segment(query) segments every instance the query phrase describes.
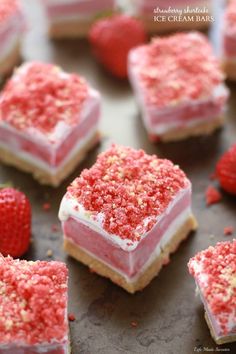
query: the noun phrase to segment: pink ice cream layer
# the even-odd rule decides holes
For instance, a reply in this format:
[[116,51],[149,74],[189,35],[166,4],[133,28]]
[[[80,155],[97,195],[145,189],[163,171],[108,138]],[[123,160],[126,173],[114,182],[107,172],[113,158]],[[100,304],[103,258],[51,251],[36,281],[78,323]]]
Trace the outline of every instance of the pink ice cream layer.
[[77,14],[81,16],[93,16],[102,12],[106,11],[115,10],[115,0],[87,0],[63,1],[65,2],[59,1],[59,2],[47,0],[43,0],[46,10],[47,14],[50,19],[63,18],[68,16],[74,16]]
[[158,8],[162,10],[166,10],[170,8],[174,9],[183,8],[188,6],[192,8],[197,6],[200,7],[210,3],[210,1],[204,0],[148,0],[150,1],[144,0],[134,0],[135,6],[137,7],[138,13],[146,16],[147,15],[153,15],[154,13],[154,9]]
[[15,151],[16,157],[18,152],[23,152],[37,158],[52,168],[56,168],[63,164],[64,161],[69,154],[76,145],[83,141],[93,129],[97,127],[100,115],[100,95],[90,95],[90,96],[85,104],[88,104],[89,109],[87,111],[84,118],[79,122],[77,126],[66,127],[62,127],[62,131],[60,134],[69,129],[64,136],[60,137],[58,140],[52,141],[46,137],[40,135],[37,140],[37,131],[27,132],[22,133],[22,132],[10,127],[5,123],[0,124],[0,145],[3,144],[12,151]]
[[[73,242],[76,245],[87,251],[119,272],[120,272],[130,279],[137,275],[153,253],[167,231],[169,226],[187,209],[190,207],[191,201],[191,188],[180,191],[180,198],[176,198],[173,202],[173,206],[160,217],[156,224],[146,235],[142,237],[136,248],[131,250],[125,250],[112,240],[113,235],[105,236],[100,232],[96,231],[79,219],[72,216],[62,223],[63,231],[66,239]],[[179,230],[175,230],[176,233]]]

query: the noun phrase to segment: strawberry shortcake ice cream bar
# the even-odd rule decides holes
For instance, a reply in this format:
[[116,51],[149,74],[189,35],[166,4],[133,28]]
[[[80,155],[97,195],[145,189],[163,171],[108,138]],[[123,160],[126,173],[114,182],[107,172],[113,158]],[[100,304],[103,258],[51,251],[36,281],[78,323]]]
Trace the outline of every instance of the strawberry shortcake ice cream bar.
[[0,97],[0,160],[24,171],[32,173],[39,182],[57,187],[63,179],[67,177],[86,154],[99,140],[98,129],[98,123],[100,115],[100,96],[97,91],[91,88],[85,80],[78,75],[65,73],[56,65],[31,62],[20,67],[6,85]]
[[190,29],[195,30],[207,28],[214,19],[212,15],[212,0],[131,0],[132,2],[134,14],[144,22],[146,29],[152,33],[159,33],[177,30],[185,30]]
[[50,37],[55,38],[78,37],[85,37],[94,21],[101,16],[105,16],[117,10],[116,0],[48,0],[41,0],[45,10],[48,20],[49,29],[49,33]]
[[227,76],[230,80],[236,80],[236,0],[230,0],[225,12],[223,25],[222,52],[223,65],[225,72]]
[[168,263],[170,255],[188,235],[191,231],[196,229],[196,222],[191,210],[191,184],[181,169],[168,160],[158,159],[155,155],[149,156],[144,151],[116,145],[112,145],[106,152],[100,154],[94,166],[88,170],[84,170],[81,175],[72,182],[62,200],[59,213],[64,235],[64,248],[67,253],[88,266],[94,271],[103,276],[107,277],[131,293],[144,288],[158,273],[164,264]]
[[224,77],[218,59],[214,56],[212,48],[207,38],[203,35],[197,32],[192,32],[188,33],[180,33],[165,37],[157,37],[152,40],[150,44],[141,46],[130,51],[128,64],[129,78],[141,109],[144,124],[151,140],[156,141],[160,140],[164,141],[179,140],[192,136],[212,133],[217,128],[223,125],[224,121],[224,112],[229,92],[224,83]]
[[32,261],[18,260],[14,260],[10,257],[5,258],[0,255],[0,354],[37,354],[41,353],[50,354],[70,354],[68,317],[67,315],[68,291],[68,271],[65,264],[60,262]]
[[24,31],[25,26],[25,22],[21,7],[19,0],[1,0],[0,3],[0,75],[5,75],[9,73],[15,65],[19,62],[20,58],[21,37]]
[[236,239],[231,242],[219,242],[215,247],[211,247],[199,253],[189,261],[188,267],[191,275],[195,278],[196,284],[205,308],[205,317],[211,332],[211,334],[217,344],[221,344],[236,341]]

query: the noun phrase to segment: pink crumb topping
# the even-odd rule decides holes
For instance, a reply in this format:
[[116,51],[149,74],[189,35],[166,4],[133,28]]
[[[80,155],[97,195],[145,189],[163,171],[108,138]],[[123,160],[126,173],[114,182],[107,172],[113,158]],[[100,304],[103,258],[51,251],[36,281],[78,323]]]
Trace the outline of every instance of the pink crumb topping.
[[0,3],[0,23],[5,20],[9,17],[13,15],[14,13],[19,11],[20,5],[19,1],[17,0],[1,0]]
[[209,308],[219,321],[221,328],[224,334],[227,334],[228,315],[233,316],[233,320],[236,325],[236,239],[231,242],[219,242],[215,247],[211,247],[199,253],[189,261],[188,265],[190,273],[196,280],[207,303]]
[[76,178],[68,188],[67,198],[73,197],[77,199],[78,203],[82,204],[86,211],[92,212],[95,219],[98,213],[102,213],[103,217],[102,226],[108,233],[117,235],[124,239],[128,239],[132,241],[138,241],[143,233],[148,231],[155,225],[158,215],[162,214],[169,204],[175,197],[180,190],[189,186],[189,182],[184,173],[180,168],[168,160],[162,159],[158,159],[155,155],[149,156],[142,150],[135,150],[129,147],[125,147],[116,145],[112,145],[110,149],[100,155],[91,169],[86,169],[81,173],[80,177]]
[[5,258],[0,255],[0,344],[15,343],[29,345],[44,343],[57,343],[66,340],[68,325],[66,316],[67,298],[67,284],[68,272],[65,264],[60,262],[49,262],[43,261],[29,262],[22,260],[14,260],[10,257]]
[[27,63],[22,65],[8,82],[2,92],[0,103],[0,119],[20,130],[24,130],[31,127],[35,128],[46,134],[52,132],[58,123],[62,121],[69,125],[74,125],[79,123],[79,113],[88,93],[87,83],[79,76],[75,74],[68,74],[64,72],[58,67],[54,65],[37,62]]
[[235,0],[231,0],[228,5],[226,9],[225,16],[225,22],[226,30],[231,31],[229,32],[233,33],[231,32],[236,33],[236,2]]
[[164,37],[157,37],[152,40],[150,44],[134,50],[140,51],[140,56],[135,63],[141,83],[145,90],[146,99],[148,103],[160,107],[171,106],[191,100],[193,101],[209,97],[216,86],[222,82],[223,76],[218,59],[214,56],[212,48],[207,38],[203,35],[197,32],[192,32],[188,33],[180,33]]

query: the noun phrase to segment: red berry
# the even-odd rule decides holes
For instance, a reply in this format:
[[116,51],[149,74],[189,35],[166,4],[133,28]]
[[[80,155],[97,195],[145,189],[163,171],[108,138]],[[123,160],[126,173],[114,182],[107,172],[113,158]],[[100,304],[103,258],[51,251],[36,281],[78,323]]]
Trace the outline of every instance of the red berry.
[[97,21],[92,27],[90,31],[89,38],[95,55],[100,62],[114,75],[120,78],[127,78],[127,61],[129,50],[146,42],[147,36],[143,24],[138,20],[126,15],[115,15],[108,18]]
[[31,208],[30,203],[27,197],[21,192],[13,188],[5,188],[0,190],[0,252],[5,256],[10,255],[13,257],[19,257],[25,253],[29,247],[31,230]]
[[236,195],[236,144],[235,144],[224,154],[218,162],[217,165],[216,170],[217,176],[222,188],[229,193],[234,194]]
[[76,319],[74,314],[73,313],[69,313],[71,314],[68,314],[68,317],[69,321],[73,322],[74,320],[75,322],[75,318]]
[[232,235],[234,231],[234,228],[232,226],[228,226],[224,228],[224,234],[225,236]]
[[217,203],[222,199],[222,195],[221,194],[215,187],[211,186],[210,186],[206,189],[205,196],[206,200],[206,204],[209,205]]
[[49,203],[44,203],[43,206],[42,205],[44,211],[46,211],[50,210],[51,206],[51,204]]

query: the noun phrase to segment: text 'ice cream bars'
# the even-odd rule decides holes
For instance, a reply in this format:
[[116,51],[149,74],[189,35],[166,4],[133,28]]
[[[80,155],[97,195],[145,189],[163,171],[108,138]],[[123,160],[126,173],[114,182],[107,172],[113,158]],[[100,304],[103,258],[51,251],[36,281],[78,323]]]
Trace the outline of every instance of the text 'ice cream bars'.
[[213,338],[217,344],[221,344],[236,341],[236,239],[231,242],[219,242],[215,247],[211,246],[207,249],[199,253],[189,261],[188,265],[190,273],[194,278],[202,300],[205,310],[205,317]]
[[168,160],[158,158],[154,155],[150,156],[143,151],[117,145],[113,145],[105,152],[100,154],[96,162],[89,170],[85,170],[69,186],[60,206],[59,217],[62,223],[65,251],[78,260],[87,265],[94,271],[103,276],[107,277],[131,293],[144,288],[158,273],[164,264],[168,263],[170,254],[177,249],[181,241],[185,239],[190,232],[196,228],[196,222],[191,211],[191,184],[182,170]]
[[212,0],[131,0],[133,7],[133,12],[139,19],[143,21],[147,30],[152,33],[160,33],[173,31],[206,29],[214,20],[212,12]]
[[67,311],[68,296],[67,293],[68,271],[65,264],[60,262],[32,261],[18,260],[14,260],[10,257],[3,258],[0,254],[0,353],[3,354],[70,354],[69,337],[69,331]]
[[96,20],[98,18],[109,14],[113,12],[117,11],[117,7],[116,0],[48,0],[41,0],[43,6],[47,15],[49,31],[49,36],[53,38],[64,38],[83,37],[87,36],[89,30],[91,26]]
[[86,154],[99,141],[98,124],[100,116],[100,96],[98,92],[90,87],[86,81],[77,74],[68,74],[55,65],[35,62],[31,62],[22,65],[14,74],[4,88],[0,98],[0,160],[32,174],[40,183],[58,186],[73,170]]
[[152,141],[171,141],[183,139],[192,136],[210,134],[224,123],[224,114],[229,93],[224,83],[224,77],[219,60],[215,57],[211,45],[205,36],[197,32],[180,33],[164,37],[156,37],[149,44],[138,47],[130,51],[128,67],[130,81],[140,107],[144,124],[149,136]]

